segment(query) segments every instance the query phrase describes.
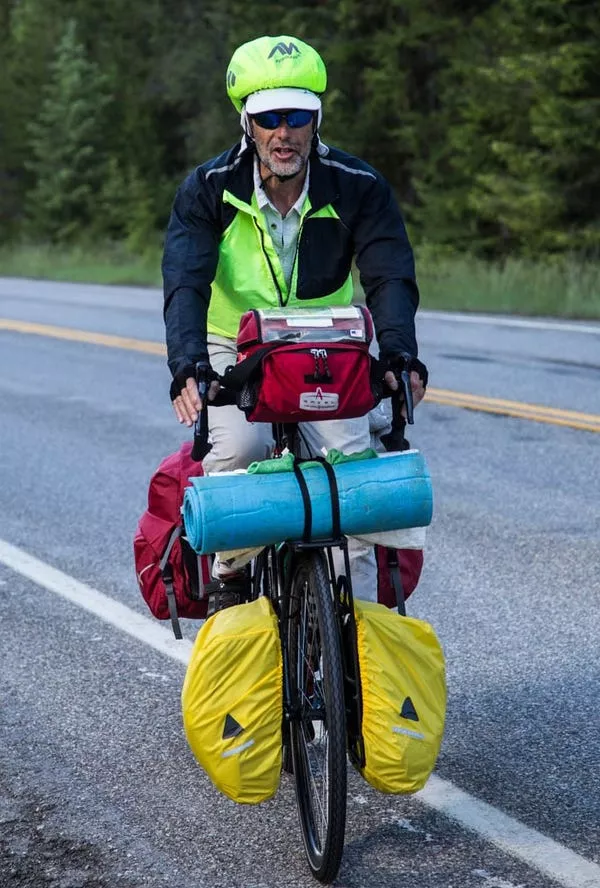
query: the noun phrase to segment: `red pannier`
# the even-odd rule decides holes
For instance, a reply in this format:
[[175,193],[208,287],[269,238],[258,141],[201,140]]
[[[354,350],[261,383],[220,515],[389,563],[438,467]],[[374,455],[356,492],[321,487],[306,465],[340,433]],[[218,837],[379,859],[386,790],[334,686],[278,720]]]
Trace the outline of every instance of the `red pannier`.
[[371,383],[371,360],[369,348],[373,335],[372,319],[367,309],[361,306],[348,307],[251,310],[242,315],[237,338],[238,360],[236,366],[225,372],[225,384],[239,393],[238,406],[244,410],[249,421],[270,422],[294,422],[352,418],[366,415],[378,402],[383,394]]
[[393,570],[399,570],[399,578],[404,600],[408,598],[415,589],[419,581],[423,566],[423,549],[392,549],[376,544],[375,551],[377,566],[378,602],[390,608],[397,608],[397,598],[393,583]]
[[198,556],[191,548],[184,533],[181,509],[185,489],[189,484],[189,477],[203,475],[202,464],[191,459],[192,442],[185,442],[179,450],[163,459],[151,478],[148,494],[148,507],[139,520],[133,546],[136,575],[142,595],[153,615],[160,620],[171,619],[175,638],[182,638],[179,617],[197,619],[206,618],[207,598],[201,598],[204,585],[210,581],[210,565],[208,556]]

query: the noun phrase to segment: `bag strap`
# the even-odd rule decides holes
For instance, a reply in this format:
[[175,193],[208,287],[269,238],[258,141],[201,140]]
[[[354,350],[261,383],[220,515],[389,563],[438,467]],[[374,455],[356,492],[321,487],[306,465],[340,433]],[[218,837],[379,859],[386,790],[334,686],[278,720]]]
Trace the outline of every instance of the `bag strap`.
[[397,608],[399,615],[406,616],[405,600],[397,550],[388,550],[387,564],[390,570],[390,574],[396,598]]
[[338,485],[333,466],[322,457],[318,458],[326,472],[330,489],[330,493],[332,513],[332,535],[335,540],[341,536],[341,516]]
[[256,350],[251,356],[240,362],[234,365],[227,367],[223,375],[223,380],[226,387],[235,391],[240,392],[251,377],[254,372],[260,365],[263,359],[268,353],[281,344],[280,342],[274,342]]
[[307,543],[310,542],[312,534],[312,506],[307,484],[299,465],[299,461],[295,458],[293,464],[293,470],[301,491],[304,509],[304,515],[303,542]]
[[171,551],[176,540],[182,535],[183,529],[182,524],[178,524],[173,531],[170,537],[165,551],[159,565],[166,591],[168,607],[173,630],[176,639],[180,641],[183,637],[178,617],[176,599],[174,590],[172,565],[168,561]]
[[199,561],[199,557],[196,552],[192,548],[186,535],[183,532],[180,537],[182,559],[185,575],[189,585],[184,584],[184,591],[187,597],[194,601],[200,600],[203,596],[203,581],[200,574]]
[[306,481],[299,465],[306,462],[319,462],[325,470],[329,484],[332,514],[332,537],[337,540],[341,535],[341,515],[338,485],[333,466],[322,457],[316,457],[306,460],[294,459],[293,470],[299,485],[303,502],[305,519],[303,533],[303,542],[310,542],[312,533],[312,506]]

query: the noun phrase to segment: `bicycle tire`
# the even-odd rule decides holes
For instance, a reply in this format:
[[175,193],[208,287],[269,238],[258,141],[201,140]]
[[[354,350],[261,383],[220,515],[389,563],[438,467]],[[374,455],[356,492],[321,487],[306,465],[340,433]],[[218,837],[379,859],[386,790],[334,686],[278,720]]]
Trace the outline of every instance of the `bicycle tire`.
[[[295,565],[291,588],[288,640],[288,665],[296,713],[290,724],[291,757],[296,787],[296,797],[304,845],[309,864],[315,878],[324,883],[332,882],[338,873],[343,851],[345,830],[347,787],[346,730],[342,658],[339,633],[323,552],[313,551],[300,555]],[[319,732],[317,737],[314,725],[316,719]]]

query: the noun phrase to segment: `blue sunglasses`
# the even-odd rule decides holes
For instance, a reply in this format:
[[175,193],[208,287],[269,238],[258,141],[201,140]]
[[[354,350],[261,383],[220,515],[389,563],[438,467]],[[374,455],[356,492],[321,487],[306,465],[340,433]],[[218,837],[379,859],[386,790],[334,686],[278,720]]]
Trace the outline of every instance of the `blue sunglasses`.
[[274,130],[278,128],[284,120],[289,128],[301,128],[309,124],[314,119],[314,111],[301,109],[286,111],[271,111],[259,112],[250,116],[261,128],[269,130]]

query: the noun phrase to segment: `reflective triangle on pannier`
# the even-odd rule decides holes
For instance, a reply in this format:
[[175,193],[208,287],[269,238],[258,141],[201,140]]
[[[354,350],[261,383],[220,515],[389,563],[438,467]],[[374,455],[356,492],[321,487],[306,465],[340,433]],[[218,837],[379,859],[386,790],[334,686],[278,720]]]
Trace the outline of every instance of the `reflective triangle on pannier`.
[[410,697],[407,697],[404,702],[400,713],[401,717],[415,721],[419,721],[418,715],[415,709]]
[[378,790],[389,793],[412,793],[423,787],[435,765],[443,736],[446,702],[445,664],[442,649],[432,627],[424,621],[401,616],[382,605],[355,599],[358,653],[362,696],[362,735],[364,744],[365,764],[361,771],[364,778]]
[[243,732],[244,728],[229,714],[226,715],[222,738],[227,739],[234,737]]
[[198,633],[187,670],[182,691],[183,720],[187,740],[196,758],[217,788],[234,801],[245,803],[258,803],[271,797],[278,789],[281,767],[283,693],[282,688],[282,654],[277,619],[270,601],[262,596],[255,601],[219,611],[207,620]]

